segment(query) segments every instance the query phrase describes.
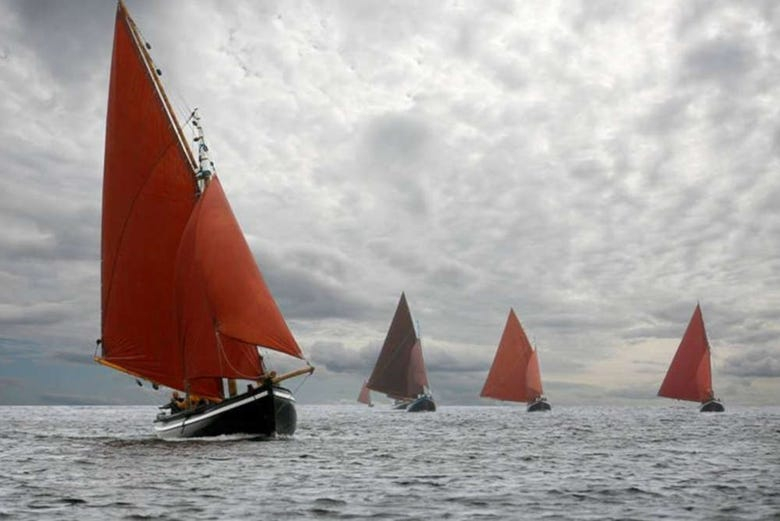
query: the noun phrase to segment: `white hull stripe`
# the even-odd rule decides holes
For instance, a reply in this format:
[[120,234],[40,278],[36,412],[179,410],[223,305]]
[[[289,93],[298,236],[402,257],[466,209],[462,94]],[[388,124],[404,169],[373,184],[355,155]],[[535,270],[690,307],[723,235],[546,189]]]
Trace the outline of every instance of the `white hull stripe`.
[[[154,427],[156,432],[164,432],[175,429],[182,428],[186,425],[190,425],[199,422],[254,401],[266,397],[269,391],[264,391],[237,402],[203,414],[195,416],[191,416],[181,421],[174,424]],[[291,393],[279,390],[275,390],[274,395],[288,400],[295,401]]]

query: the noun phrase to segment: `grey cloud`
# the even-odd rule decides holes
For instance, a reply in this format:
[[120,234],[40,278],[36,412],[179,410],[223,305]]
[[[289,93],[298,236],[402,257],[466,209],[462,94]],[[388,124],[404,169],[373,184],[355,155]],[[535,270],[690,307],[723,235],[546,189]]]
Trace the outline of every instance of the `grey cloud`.
[[441,348],[436,349],[427,349],[424,355],[427,369],[432,373],[444,373],[451,375],[454,373],[464,373],[475,372],[480,374],[483,379],[485,377],[490,366],[485,353],[480,353],[481,357],[473,353],[460,353],[456,355]]
[[381,340],[376,343],[369,344],[359,349],[348,349],[342,343],[334,342],[315,342],[309,349],[312,362],[316,365],[321,366],[333,373],[342,373],[362,375],[368,377],[378,356],[381,345]]
[[44,325],[55,324],[63,321],[72,314],[72,302],[37,302],[30,304],[0,304],[0,324],[5,325],[16,325],[20,324],[31,325]]
[[643,385],[635,385],[623,387],[615,389],[611,389],[605,393],[609,396],[624,400],[647,400],[657,398],[658,387],[650,384],[645,384]]
[[290,319],[351,318],[355,319],[365,316],[373,305],[362,298],[355,296],[345,290],[345,284],[350,276],[349,266],[341,260],[329,254],[310,249],[302,252],[291,251],[278,256],[270,252],[257,254],[258,262],[271,291],[285,316]]
[[746,75],[754,69],[756,62],[755,52],[742,41],[734,39],[720,38],[701,43],[690,51],[684,58],[684,77],[696,80],[711,80],[721,84],[734,86],[742,84]]
[[372,163],[386,171],[397,171],[405,179],[412,178],[414,173],[407,170],[423,158],[431,136],[426,122],[409,114],[399,113],[390,113],[376,118],[370,122],[365,135],[367,148],[365,152]]
[[59,81],[80,83],[83,77],[94,73],[94,62],[103,61],[110,55],[110,48],[106,45],[98,46],[85,43],[100,41],[108,43],[112,32],[112,26],[105,23],[110,20],[115,9],[115,3],[96,0],[84,0],[76,4],[64,4],[55,0],[43,0],[32,2],[12,2],[5,6],[17,11],[5,14],[18,17],[19,24],[17,28],[20,38],[35,50],[36,56],[45,64],[51,75]]
[[[425,169],[432,135],[427,123],[424,119],[404,113],[390,113],[376,117],[368,123],[363,139],[364,143],[361,148],[363,156],[359,165],[368,178],[377,182],[380,189],[391,188],[393,200],[401,201],[404,211],[417,216],[426,214],[429,209],[429,203],[420,180],[419,170]],[[387,192],[377,194],[383,198]]]
[[419,252],[412,248],[407,248],[401,245],[389,238],[373,238],[366,243],[366,247],[377,259],[383,261],[394,269],[404,272],[409,275],[421,272],[426,271],[427,267],[425,260]]
[[[722,372],[728,375],[746,378],[752,377],[767,378],[771,378],[780,377],[780,348],[775,347],[773,350],[765,349],[740,350],[739,354],[728,358],[723,365]],[[776,343],[780,341],[780,337],[775,337]]]
[[455,262],[444,260],[432,268],[426,277],[428,283],[434,286],[453,286],[466,287],[477,281],[477,276],[474,270]]
[[675,94],[669,98],[648,107],[645,115],[640,120],[637,126],[638,130],[647,134],[666,135],[683,128],[687,117],[687,112],[691,101],[687,96]]

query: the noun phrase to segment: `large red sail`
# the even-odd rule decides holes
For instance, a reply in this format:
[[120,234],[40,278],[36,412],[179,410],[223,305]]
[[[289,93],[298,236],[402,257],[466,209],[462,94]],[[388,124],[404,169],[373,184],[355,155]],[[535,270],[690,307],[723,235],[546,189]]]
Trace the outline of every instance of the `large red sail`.
[[414,398],[423,393],[428,383],[420,342],[416,332],[409,308],[404,293],[401,297],[376,364],[367,385],[370,389],[387,394],[395,398]]
[[688,401],[705,402],[713,397],[709,346],[700,306],[697,304],[684,335],[669,368],[657,395],[665,397]]
[[183,389],[183,367],[174,308],[174,266],[180,238],[195,203],[196,186],[188,153],[179,137],[177,124],[168,110],[153,77],[124,6],[120,1],[116,18],[108,103],[104,169],[102,231],[102,357],[100,362],[173,388]]
[[487,378],[481,392],[481,396],[508,401],[529,402],[534,400],[543,394],[538,359],[514,311],[511,309],[497,350]]

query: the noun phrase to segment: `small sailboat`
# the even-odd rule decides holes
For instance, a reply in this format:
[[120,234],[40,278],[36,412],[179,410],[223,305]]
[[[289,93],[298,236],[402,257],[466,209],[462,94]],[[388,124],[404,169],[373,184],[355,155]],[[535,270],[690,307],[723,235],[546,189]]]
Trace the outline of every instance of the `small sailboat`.
[[384,393],[394,399],[393,408],[410,412],[435,411],[436,406],[428,386],[427,374],[422,353],[421,341],[412,319],[411,313],[404,293],[402,293],[385,340],[372,373],[366,385],[368,389]]
[[370,395],[370,391],[367,386],[367,382],[364,382],[360,392],[358,396],[357,401],[370,407],[373,407],[373,403],[372,403]]
[[[98,341],[94,361],[148,382],[174,390],[174,400],[163,408],[153,424],[158,437],[167,438],[246,434],[259,437],[294,433],[297,419],[292,392],[278,385],[285,379],[314,371],[311,365],[280,376],[266,369],[258,350],[259,345],[303,360],[303,355],[263,279],[209,159],[197,113],[192,116],[200,158],[195,161],[164,90],[141,34],[120,0],[117,9],[108,101],[103,188],[101,263],[101,337]],[[249,381],[245,391],[239,393],[237,380]]]
[[700,412],[721,412],[725,410],[722,404],[714,395],[712,384],[710,347],[707,337],[700,305],[697,303],[696,307],[658,393],[659,396],[681,400],[701,402]]
[[538,357],[537,352],[532,347],[513,309],[510,309],[507,321],[491,367],[480,395],[484,397],[507,401],[527,402],[527,412],[546,411],[552,410],[550,405],[543,393]]

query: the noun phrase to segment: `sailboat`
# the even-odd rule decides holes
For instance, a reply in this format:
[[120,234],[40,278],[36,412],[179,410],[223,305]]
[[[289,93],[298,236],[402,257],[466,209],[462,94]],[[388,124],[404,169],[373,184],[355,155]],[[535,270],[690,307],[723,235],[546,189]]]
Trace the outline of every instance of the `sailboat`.
[[659,396],[681,400],[701,402],[700,412],[721,412],[725,410],[722,404],[714,395],[712,384],[710,347],[707,337],[700,305],[697,303],[696,307],[658,393]]
[[[265,368],[258,346],[306,360],[267,287],[230,206],[210,160],[197,113],[192,115],[199,158],[195,161],[167,97],[141,34],[121,0],[117,8],[108,100],[104,167],[101,260],[101,338],[97,341],[95,362],[148,382],[174,390],[174,399],[158,414],[153,425],[158,437],[169,438],[246,434],[258,437],[293,434],[297,421],[293,393],[279,385],[285,379],[313,372],[311,365],[280,375]],[[237,380],[249,381],[245,390],[239,393]]]
[[412,319],[411,313],[404,293],[402,293],[388,332],[372,373],[366,385],[368,389],[384,393],[394,399],[393,408],[409,412],[436,411],[436,406],[429,388],[426,370],[422,353],[421,341]]
[[370,407],[373,407],[373,403],[372,403],[370,395],[370,391],[367,386],[367,382],[364,382],[357,399],[358,403],[364,404]]
[[480,395],[484,397],[507,401],[527,402],[527,412],[547,411],[551,410],[551,405],[543,394],[538,355],[531,345],[513,309],[510,309],[505,327],[491,367]]

